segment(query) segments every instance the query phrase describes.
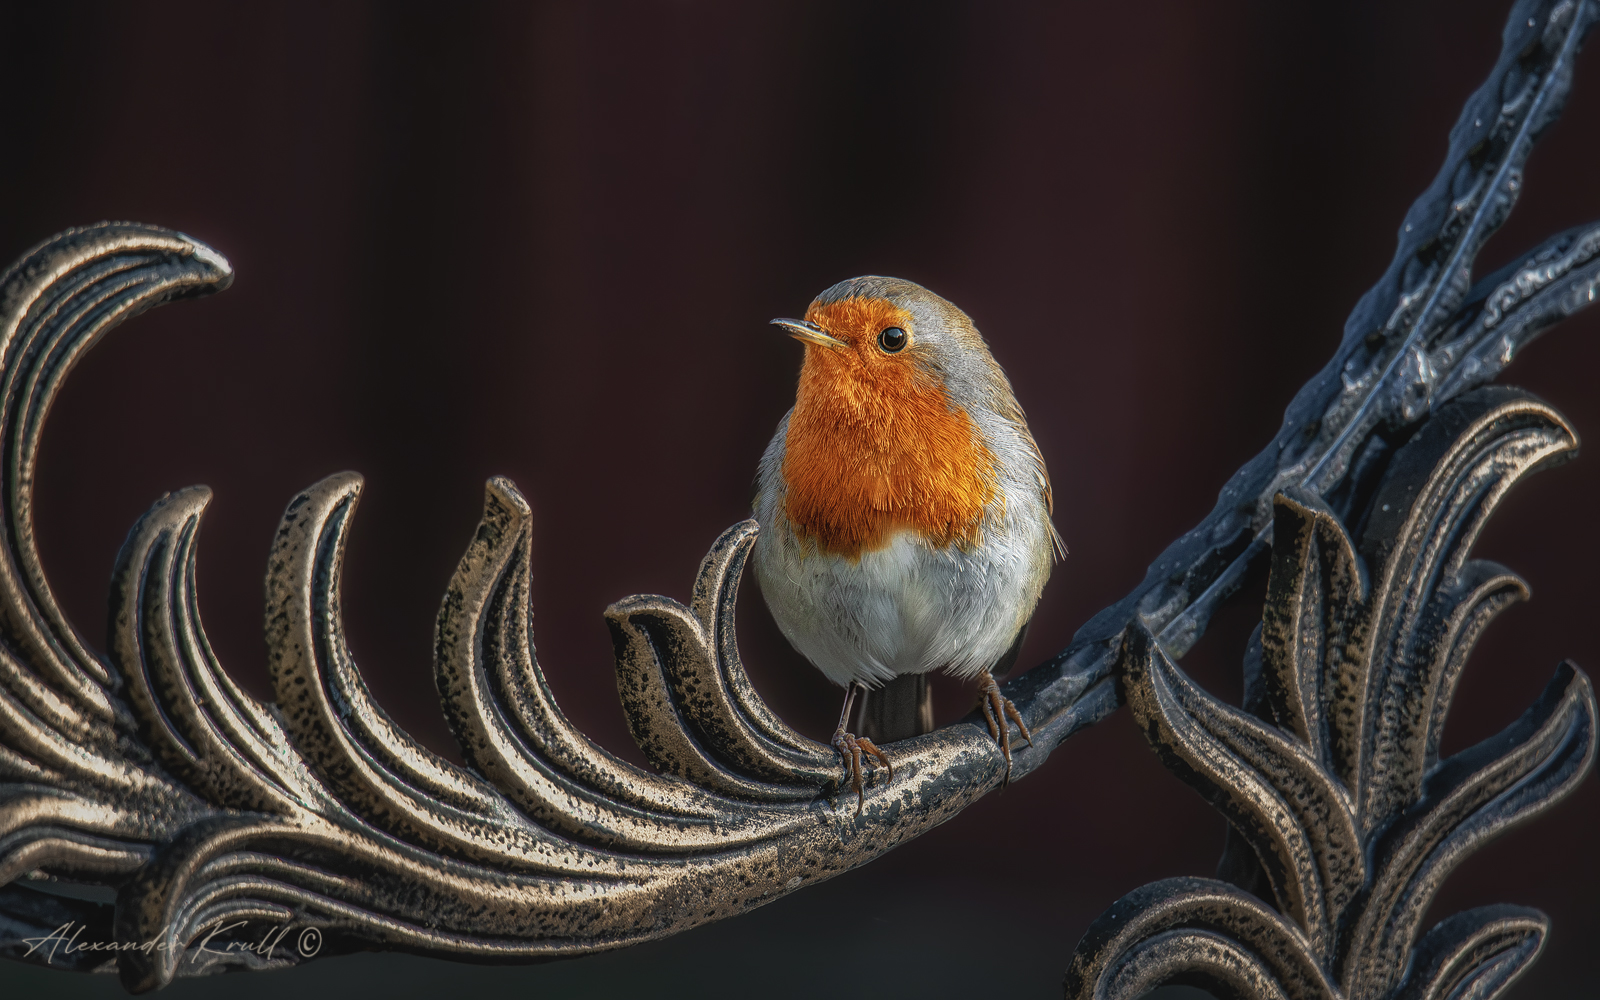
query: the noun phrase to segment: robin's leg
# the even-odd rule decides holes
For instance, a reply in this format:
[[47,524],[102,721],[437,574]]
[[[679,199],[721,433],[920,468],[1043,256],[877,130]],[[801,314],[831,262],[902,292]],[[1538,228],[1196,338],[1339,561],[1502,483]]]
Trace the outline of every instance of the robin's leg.
[[892,765],[887,756],[868,739],[854,736],[846,731],[849,717],[860,682],[852,682],[848,688],[846,697],[837,728],[831,743],[843,756],[845,769],[858,796],[857,815],[861,812],[864,801],[862,763],[864,753],[887,769],[890,779],[893,775]]
[[1003,785],[1009,782],[1012,766],[1012,756],[1009,722],[1015,722],[1023,737],[1031,747],[1031,734],[1013,703],[1001,694],[997,683],[990,671],[985,670],[980,676],[982,685],[980,703],[991,735],[999,744],[1005,759],[1006,769]]

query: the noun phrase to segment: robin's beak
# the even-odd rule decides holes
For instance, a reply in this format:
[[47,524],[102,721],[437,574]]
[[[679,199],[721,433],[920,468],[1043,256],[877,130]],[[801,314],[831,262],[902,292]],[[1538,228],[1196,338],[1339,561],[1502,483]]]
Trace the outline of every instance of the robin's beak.
[[822,346],[840,348],[848,346],[845,341],[833,337],[812,322],[792,319],[777,318],[770,321],[772,325],[779,326],[792,336],[805,342]]

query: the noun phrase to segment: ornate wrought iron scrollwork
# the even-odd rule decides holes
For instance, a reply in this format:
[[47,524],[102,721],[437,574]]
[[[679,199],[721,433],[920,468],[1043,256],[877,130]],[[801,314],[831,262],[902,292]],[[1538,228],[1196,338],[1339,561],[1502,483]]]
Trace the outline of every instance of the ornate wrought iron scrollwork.
[[1482,842],[1572,792],[1594,761],[1596,705],[1589,679],[1563,663],[1539,700],[1503,733],[1441,761],[1437,753],[1449,703],[1471,648],[1494,615],[1528,594],[1524,582],[1500,565],[1467,558],[1472,544],[1502,496],[1526,473],[1564,459],[1576,449],[1576,436],[1554,410],[1516,389],[1476,390],[1442,408],[1399,452],[1365,511],[1357,545],[1329,505],[1307,490],[1290,490],[1277,497],[1268,603],[1246,659],[1246,709],[1225,705],[1193,684],[1147,631],[1134,626],[1124,647],[1123,681],[1132,713],[1166,764],[1228,817],[1233,833],[1220,868],[1230,881],[1187,878],[1147,885],[1103,914],[1081,943],[1066,982],[1068,997],[1131,998],[1164,981],[1194,982],[1226,995],[1297,998],[1494,996],[1537,955],[1548,924],[1542,914],[1522,907],[1489,906],[1451,917],[1418,939],[1421,920],[1446,874]]
[[[400,729],[374,701],[343,639],[338,600],[343,544],[362,486],[354,473],[329,477],[289,503],[269,557],[267,631],[274,702],[260,703],[234,685],[208,648],[195,594],[194,555],[208,492],[199,486],[163,497],[131,531],[115,570],[108,653],[98,654],[56,606],[32,540],[32,475],[45,414],[71,365],[118,321],[162,302],[222,290],[232,278],[226,260],[194,239],[154,227],[106,223],[54,237],[0,276],[0,875],[0,954],[42,961],[36,943],[65,925],[116,950],[51,951],[53,965],[117,971],[135,991],[222,966],[265,967],[371,946],[490,961],[529,960],[619,947],[731,915],[856,866],[935,826],[999,784],[1004,766],[983,725],[970,720],[894,747],[895,776],[868,789],[863,811],[833,795],[837,758],[768,711],[746,678],[733,632],[733,601],[755,526],[732,527],[705,558],[688,605],[660,597],[632,597],[608,609],[622,698],[634,736],[658,774],[625,764],[585,738],[556,707],[533,651],[528,593],[530,510],[508,480],[489,482],[483,517],[440,608],[435,649],[438,690],[467,767],[439,758]],[[1593,300],[1600,283],[1600,225],[1558,235],[1499,273],[1471,284],[1472,259],[1510,209],[1533,138],[1560,112],[1578,42],[1597,14],[1594,0],[1527,0],[1514,9],[1503,56],[1454,129],[1444,170],[1410,212],[1394,264],[1358,307],[1334,360],[1295,397],[1277,439],[1228,483],[1210,517],[1157,558],[1143,584],[1085,625],[1065,652],[1005,686],[1036,738],[1017,753],[1013,779],[1027,775],[1070,735],[1119,706],[1118,663],[1144,650],[1149,678],[1188,648],[1252,562],[1289,551],[1273,530],[1322,539],[1384,489],[1434,483],[1434,472],[1395,450],[1430,413],[1445,428],[1451,400],[1496,376],[1525,342]],[[1349,853],[1382,823],[1328,845],[1325,829],[1265,858],[1263,878],[1281,913],[1236,887],[1208,882],[1178,901],[1144,894],[1138,927],[1226,909],[1234,937],[1206,939],[1247,988],[1359,990],[1331,978],[1344,915],[1380,905],[1348,887],[1377,868]],[[1464,649],[1514,585],[1463,562],[1398,614]],[[1460,980],[1484,949],[1519,955],[1534,938],[1530,915],[1499,910],[1424,937],[1416,962]],[[326,937],[312,950],[217,948],[224,928],[250,922],[300,925]],[[1312,733],[1313,696],[1264,669],[1286,731]],[[1146,937],[1118,983],[1134,983],[1182,941]],[[1465,555],[1466,536],[1363,557],[1370,566],[1449,551]],[[115,901],[46,895],[30,887],[58,878],[100,886]],[[1318,574],[1294,607],[1323,607],[1334,584],[1370,602],[1350,581]],[[1350,806],[1355,817],[1391,815],[1410,801],[1403,788]],[[1448,695],[1460,658],[1435,671],[1433,694],[1406,689],[1397,705]],[[1419,782],[1438,743],[1434,732],[1420,759],[1383,765]],[[1327,858],[1329,883],[1300,878],[1294,859]],[[1424,805],[1445,792],[1446,762],[1420,785]],[[1266,942],[1276,966],[1251,965],[1242,942]],[[1292,759],[1305,776],[1335,764],[1306,752]],[[1376,515],[1349,536],[1379,539],[1387,522]],[[1307,567],[1338,548],[1320,541],[1304,550]],[[1273,645],[1274,664],[1302,662]]]
[[[1272,519],[1249,544],[1273,552],[1264,622],[1246,656],[1246,711],[1227,706],[1198,689],[1172,661],[1192,642],[1185,620],[1206,598],[1180,612],[1130,624],[1120,647],[1126,699],[1163,761],[1228,816],[1231,831],[1217,879],[1173,879],[1136,889],[1099,918],[1080,944],[1064,984],[1068,997],[1134,997],[1163,982],[1197,983],[1223,995],[1299,998],[1498,996],[1538,953],[1548,924],[1542,913],[1517,906],[1484,907],[1451,917],[1418,938],[1426,906],[1449,871],[1484,840],[1562,798],[1593,766],[1595,703],[1589,679],[1565,663],[1538,702],[1502,734],[1441,762],[1437,760],[1441,727],[1467,655],[1490,618],[1528,591],[1514,573],[1466,556],[1485,519],[1520,476],[1574,452],[1577,438],[1553,409],[1512,389],[1479,390],[1447,404],[1446,398],[1505,367],[1533,324],[1595,300],[1600,232],[1591,226],[1568,231],[1499,273],[1471,283],[1471,261],[1514,204],[1530,142],[1560,111],[1578,44],[1600,13],[1592,2],[1524,3],[1511,11],[1500,61],[1457,121],[1445,167],[1407,216],[1394,266],[1351,316],[1345,345],[1364,335],[1376,354],[1364,362],[1357,349],[1337,372],[1346,394],[1305,430],[1337,441],[1278,482]],[[1580,273],[1586,275],[1514,320],[1511,315]],[[1249,558],[1241,554],[1211,587],[1238,576]]]
[[[399,729],[373,700],[344,642],[338,602],[343,543],[362,488],[359,475],[333,475],[290,501],[269,556],[266,626],[275,703],[261,704],[231,683],[206,643],[194,587],[195,544],[210,491],[198,486],[164,497],[131,531],[114,571],[109,658],[93,655],[57,611],[38,566],[26,520],[30,482],[11,465],[5,479],[12,505],[8,611],[3,855],[11,878],[39,869],[122,882],[110,937],[158,945],[116,959],[128,987],[144,990],[217,962],[268,963],[249,952],[203,958],[191,946],[210,929],[234,920],[294,921],[322,929],[327,954],[362,943],[503,960],[588,952],[660,936],[737,911],[854,866],[945,819],[999,782],[1003,763],[990,740],[971,726],[938,732],[901,745],[894,787],[874,786],[861,816],[824,793],[836,776],[834,751],[794,733],[766,708],[747,681],[733,635],[734,592],[756,530],[749,521],[728,530],[705,559],[689,607],[666,598],[634,597],[609,608],[621,693],[639,743],[660,775],[623,763],[586,739],[558,710],[533,655],[528,596],[530,509],[509,481],[490,481],[483,519],[446,596],[436,629],[438,690],[471,769],[444,761]],[[52,385],[107,324],[178,290],[225,285],[227,264],[190,240],[147,227],[112,225],[64,235],[28,258],[8,286],[15,308],[4,431],[14,453],[31,456],[49,394],[19,388]],[[3,899],[9,951],[63,923],[107,924],[94,908],[9,886]],[[104,952],[79,956],[77,966],[104,963]]]
[[[1600,285],[1600,222],[1559,232],[1494,273],[1473,280],[1473,262],[1489,238],[1504,223],[1522,190],[1523,169],[1537,139],[1560,115],[1572,85],[1573,67],[1581,42],[1600,14],[1595,0],[1519,0],[1509,14],[1498,61],[1485,82],[1470,96],[1451,132],[1446,159],[1429,188],[1413,203],[1401,227],[1396,253],[1384,276],[1356,303],[1335,356],[1293,397],[1275,439],[1226,483],[1210,515],[1157,556],[1139,587],[1086,623],[1063,652],[1007,685],[1007,693],[1021,707],[1043,753],[1022,752],[1014,776],[1031,771],[1089,712],[1106,713],[1117,705],[1111,682],[1125,627],[1136,620],[1154,633],[1171,656],[1180,657],[1201,637],[1211,616],[1269,550],[1274,497],[1285,488],[1298,486],[1318,494],[1343,514],[1377,481],[1393,451],[1395,435],[1450,399],[1499,376],[1521,348],[1551,326],[1594,302]],[[1051,716],[1051,709],[1082,700],[1072,716]]]

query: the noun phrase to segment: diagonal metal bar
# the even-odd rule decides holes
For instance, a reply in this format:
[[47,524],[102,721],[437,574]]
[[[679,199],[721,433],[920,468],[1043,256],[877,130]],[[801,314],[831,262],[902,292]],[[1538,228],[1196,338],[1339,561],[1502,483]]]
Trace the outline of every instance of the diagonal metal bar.
[[[120,886],[111,932],[119,942],[161,941],[163,951],[118,956],[125,985],[141,991],[198,971],[196,943],[215,920],[298,920],[331,934],[330,951],[383,946],[504,962],[621,947],[726,917],[865,863],[948,819],[1002,782],[1001,757],[981,725],[962,724],[895,745],[896,774],[870,787],[854,809],[837,794],[831,751],[794,733],[759,700],[738,659],[733,620],[738,579],[755,527],[730,528],[703,563],[691,606],[660,597],[631,597],[609,609],[622,698],[635,736],[660,773],[629,767],[583,737],[556,707],[530,644],[528,507],[508,481],[490,482],[483,520],[441,608],[436,646],[439,687],[470,767],[430,754],[381,710],[344,642],[339,606],[343,542],[361,487],[346,473],[313,485],[288,506],[268,572],[268,643],[276,703],[257,703],[233,689],[205,641],[193,588],[194,547],[205,496],[192,490],[162,500],[132,534],[120,564],[111,658],[91,652],[55,606],[31,543],[31,468],[48,406],[75,360],[121,318],[169,298],[223,288],[232,274],[210,249],[164,229],[106,224],[45,243],[0,280],[0,502],[0,879],[42,870]],[[1378,485],[1403,477],[1439,405],[1496,376],[1537,333],[1592,302],[1600,285],[1600,224],[1561,233],[1500,272],[1472,284],[1472,261],[1515,203],[1528,150],[1565,103],[1578,44],[1600,12],[1600,0],[1522,0],[1514,8],[1499,62],[1456,123],[1444,169],[1408,214],[1394,263],[1354,311],[1334,359],[1294,397],[1277,438],[1225,486],[1213,514],[1162,554],[1139,588],[1086,624],[1066,651],[1007,686],[1036,737],[1017,757],[1016,777],[1038,766],[1057,744],[1117,708],[1121,636],[1136,634],[1164,665],[1187,651],[1248,568],[1269,549],[1274,497],[1286,492],[1338,524],[1369,505]],[[1244,952],[1228,948],[1203,912],[1233,890],[1171,884],[1167,923],[1152,924],[1114,978],[1131,992],[1182,957],[1170,933],[1181,929],[1249,982],[1284,984],[1286,995],[1327,995],[1340,916],[1352,897],[1354,856],[1300,879],[1288,908],[1313,927],[1317,970],[1270,955],[1310,932],[1250,909]],[[1316,754],[1219,709],[1201,727],[1245,765],[1294,758],[1254,799],[1275,800],[1294,772],[1363,757],[1336,747]],[[1483,586],[1412,603],[1437,650],[1427,676],[1451,677],[1458,592],[1468,646],[1500,577],[1488,572]],[[1387,787],[1410,789],[1434,751],[1426,711],[1400,719],[1406,752]],[[1484,947],[1528,955],[1526,922],[1492,920],[1467,935]],[[1296,808],[1274,809],[1282,825],[1328,826],[1316,813],[1345,806],[1332,784],[1303,822]],[[0,888],[0,920],[31,927],[61,910],[12,909],[19,897]],[[1281,837],[1285,859],[1328,847],[1319,833]],[[1373,718],[1406,701],[1388,682],[1370,685]],[[1438,976],[1459,981],[1459,950],[1438,939]],[[1406,796],[1382,792],[1369,814],[1388,818]],[[1433,420],[1441,427],[1468,402],[1506,392],[1486,389]],[[1166,705],[1200,704],[1194,690]],[[1294,677],[1319,679],[1309,662]]]
[[1034,770],[1064,739],[1115,710],[1119,703],[1112,677],[1120,635],[1134,623],[1154,633],[1168,656],[1179,658],[1199,639],[1216,608],[1237,590],[1248,570],[1270,551],[1272,498],[1285,488],[1300,486],[1325,499],[1341,515],[1380,476],[1394,448],[1434,407],[1492,379],[1541,331],[1594,302],[1600,285],[1600,222],[1558,235],[1477,284],[1471,283],[1472,264],[1485,242],[1505,220],[1520,193],[1523,168],[1537,138],[1559,116],[1572,86],[1573,65],[1582,40],[1600,14],[1596,0],[1522,0],[1511,10],[1496,67],[1467,101],[1450,135],[1449,152],[1436,178],[1408,211],[1390,268],[1356,305],[1332,360],[1290,401],[1282,428],[1266,448],[1226,482],[1210,515],[1159,555],[1135,590],[1084,625],[1064,651],[1004,685],[1034,733],[1034,743],[1017,754],[1013,779]]

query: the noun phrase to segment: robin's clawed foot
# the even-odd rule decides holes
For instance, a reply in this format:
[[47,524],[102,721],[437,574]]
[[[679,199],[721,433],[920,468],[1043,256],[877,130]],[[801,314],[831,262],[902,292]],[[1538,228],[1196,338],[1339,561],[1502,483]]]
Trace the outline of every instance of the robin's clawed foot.
[[852,682],[849,686],[837,729],[831,742],[844,758],[844,766],[858,797],[857,816],[861,812],[864,802],[862,762],[864,755],[880,764],[887,769],[889,777],[893,778],[893,768],[887,756],[869,739],[846,732],[850,713],[858,688],[865,690],[858,682]]
[[861,811],[864,803],[863,756],[869,758],[886,769],[891,779],[893,775],[893,768],[886,754],[868,739],[845,732],[841,729],[835,733],[832,744],[843,756],[845,769],[850,779],[851,786],[858,796],[857,816]]
[[1009,783],[1012,767],[1012,756],[1010,732],[1010,722],[1015,722],[1023,738],[1032,746],[1031,733],[1013,703],[1001,694],[998,684],[987,670],[983,675],[984,684],[980,696],[980,704],[991,735],[998,743],[1005,759],[1006,769],[1002,787]]

